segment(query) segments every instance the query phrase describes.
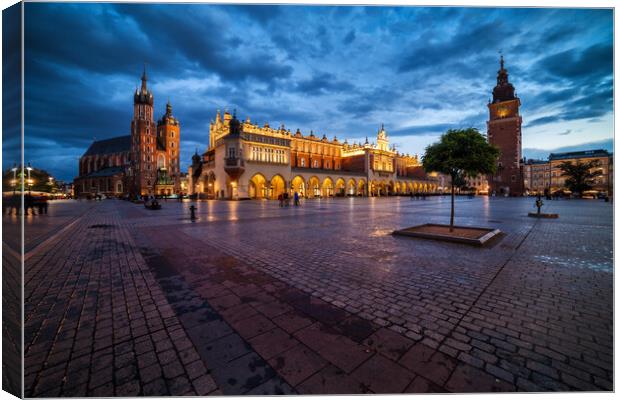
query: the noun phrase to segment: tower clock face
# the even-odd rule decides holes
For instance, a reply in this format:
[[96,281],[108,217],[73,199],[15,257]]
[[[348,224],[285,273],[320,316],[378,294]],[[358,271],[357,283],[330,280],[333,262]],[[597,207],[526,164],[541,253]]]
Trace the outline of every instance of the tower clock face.
[[508,116],[510,111],[508,106],[506,105],[499,105],[497,109],[497,114],[500,118],[504,118]]

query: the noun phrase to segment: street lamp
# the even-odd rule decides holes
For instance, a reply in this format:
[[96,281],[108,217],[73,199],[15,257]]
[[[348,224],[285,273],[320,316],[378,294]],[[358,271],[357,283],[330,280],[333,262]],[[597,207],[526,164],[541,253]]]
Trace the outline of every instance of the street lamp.
[[11,184],[13,187],[13,195],[15,195],[16,188],[17,182],[16,174],[17,170],[16,164],[13,165],[15,166],[11,169],[13,173],[13,181],[12,179]]
[[31,174],[32,168],[30,165],[30,163],[28,163],[28,167],[26,168],[28,172],[28,178],[27,182],[29,189],[29,193],[30,195],[32,184],[33,186],[33,181],[31,178]]

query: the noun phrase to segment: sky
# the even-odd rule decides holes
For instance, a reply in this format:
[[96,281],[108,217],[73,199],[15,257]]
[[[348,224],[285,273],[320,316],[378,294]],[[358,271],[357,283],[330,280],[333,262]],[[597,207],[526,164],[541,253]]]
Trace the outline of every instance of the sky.
[[77,174],[78,160],[93,140],[129,134],[134,91],[146,62],[148,84],[154,93],[156,118],[164,114],[168,98],[181,125],[181,168],[186,169],[195,150],[206,151],[209,125],[217,110],[235,110],[240,118],[301,131],[356,141],[373,140],[382,122],[390,140],[401,153],[419,154],[449,128],[475,127],[486,134],[487,104],[496,81],[500,50],[522,106],[524,157],[546,158],[550,151],[602,148],[613,150],[613,15],[610,9],[387,7],[268,6],[160,4],[109,4],[25,3],[25,110],[26,158],[61,179],[72,180]]

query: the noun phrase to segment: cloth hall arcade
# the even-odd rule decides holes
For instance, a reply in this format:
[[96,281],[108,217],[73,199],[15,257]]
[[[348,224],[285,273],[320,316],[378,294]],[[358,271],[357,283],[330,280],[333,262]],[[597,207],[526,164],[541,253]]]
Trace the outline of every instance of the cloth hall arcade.
[[349,144],[346,140],[342,142],[335,137],[330,140],[324,135],[320,137],[314,134],[304,135],[298,130],[293,133],[283,127],[273,128],[266,124],[261,127],[251,122],[249,118],[242,122],[226,111],[222,116],[218,110],[215,120],[210,124],[209,147],[202,155],[195,153],[188,171],[189,192],[200,198],[226,198],[231,199],[264,198],[274,199],[284,192],[297,193],[305,197],[355,196],[377,196],[423,192],[436,192],[439,188],[437,177],[425,173],[417,157],[401,154],[389,145],[387,133],[383,126],[379,129],[375,143]]

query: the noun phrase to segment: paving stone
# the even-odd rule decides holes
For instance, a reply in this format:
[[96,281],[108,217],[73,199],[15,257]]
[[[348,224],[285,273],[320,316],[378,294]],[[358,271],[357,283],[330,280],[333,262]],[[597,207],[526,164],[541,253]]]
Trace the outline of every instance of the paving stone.
[[292,336],[290,334],[279,328],[275,328],[262,334],[249,339],[251,345],[257,352],[260,356],[267,360],[299,344],[299,341]]
[[407,350],[413,346],[414,341],[390,330],[383,328],[381,328],[374,333],[369,337],[364,342],[368,347],[395,361],[401,358],[405,354]]
[[[446,357],[444,369],[458,357],[479,372],[453,371],[447,381],[458,375],[481,376],[478,390],[492,390],[486,370],[508,379],[511,373],[518,390],[610,390],[613,370],[613,260],[611,206],[600,202],[560,201],[550,204],[563,218],[543,224],[522,217],[531,207],[531,199],[457,199],[460,218],[474,224],[492,221],[506,234],[497,245],[482,250],[431,241],[406,240],[388,235],[397,225],[445,221],[445,198],[438,197],[422,202],[391,198],[306,201],[303,208],[284,211],[271,202],[242,202],[235,206],[235,224],[230,224],[231,202],[212,202],[200,212],[211,220],[190,224],[180,218],[188,203],[167,202],[156,219],[135,204],[113,200],[94,203],[53,203],[50,216],[62,209],[74,223],[61,218],[50,229],[47,243],[31,242],[25,281],[25,345],[26,393],[53,396],[83,392],[88,372],[88,395],[111,396],[125,383],[137,382],[143,393],[166,395],[170,390],[157,371],[180,362],[182,373],[173,379],[180,394],[241,394],[250,389],[241,388],[253,375],[249,364],[230,367],[238,358],[255,359],[258,355],[243,339],[277,329],[303,336],[317,358],[356,372],[358,348],[349,343],[361,344],[380,330],[403,336],[434,351],[428,357]],[[235,371],[241,379],[224,390],[207,385],[201,390],[184,382],[209,376],[187,367],[200,359],[209,370]],[[370,355],[383,355],[406,366],[414,358],[394,343],[394,349],[372,347]],[[417,376],[407,385],[416,388],[441,379],[444,373],[439,362],[435,373]],[[278,377],[274,375],[256,386],[257,393],[276,389]],[[67,371],[66,384],[58,385],[53,379],[57,367]],[[174,350],[176,359],[163,365],[161,355]],[[317,320],[326,331],[306,333]],[[80,357],[90,358],[90,368],[80,368]],[[328,367],[320,366],[299,385]],[[259,313],[267,322],[250,320]],[[139,371],[131,381],[132,364]],[[221,340],[222,350],[211,345]],[[122,389],[131,393],[133,384]],[[293,220],[297,229],[288,229]]]
[[297,386],[296,389],[300,394],[312,394],[316,395],[335,394],[360,394],[369,393],[368,388],[364,385],[357,381],[340,369],[332,365],[328,365]]
[[389,394],[390,393],[399,393],[403,392],[413,379],[415,375],[411,372],[389,359],[379,354],[376,354],[350,374],[352,378],[360,382],[363,386],[368,388],[375,393]]
[[445,386],[449,391],[461,393],[478,392],[490,392],[515,391],[515,387],[511,384],[496,378],[489,374],[469,365],[463,363],[459,363]]
[[300,344],[274,357],[267,362],[293,387],[297,386],[300,383],[323,368],[328,362],[303,344]]

